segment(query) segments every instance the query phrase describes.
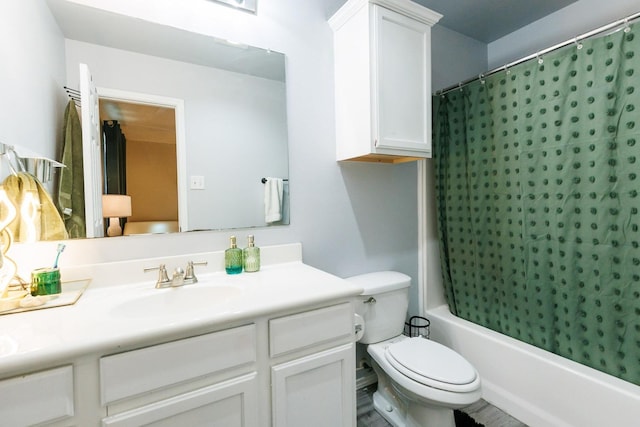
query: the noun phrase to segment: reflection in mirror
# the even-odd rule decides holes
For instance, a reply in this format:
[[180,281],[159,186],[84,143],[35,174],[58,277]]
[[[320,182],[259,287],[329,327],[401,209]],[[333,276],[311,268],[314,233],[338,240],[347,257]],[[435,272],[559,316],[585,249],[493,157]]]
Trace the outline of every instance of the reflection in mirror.
[[[265,212],[265,186],[261,181],[262,177],[288,178],[288,159],[284,54],[227,42],[209,37],[122,16],[62,0],[47,0],[48,4],[65,38],[67,86],[78,87],[78,64],[87,63],[99,92],[120,91],[178,99],[184,103],[182,161],[180,147],[169,148],[164,136],[152,130],[142,137],[138,132],[145,125],[134,116],[148,112],[128,113],[129,106],[111,97],[101,100],[102,121],[117,122],[126,138],[126,193],[132,197],[132,215],[127,222],[179,222],[181,231],[240,228],[271,225],[288,224],[288,181],[284,181],[282,221],[267,223]],[[153,164],[139,164],[135,158],[150,161],[150,153],[166,159]],[[169,128],[172,120],[169,114],[162,125]],[[167,153],[160,155],[161,151],[178,153],[175,160]],[[171,175],[177,176],[174,182],[166,182]],[[142,184],[147,185],[141,190],[133,190]],[[110,181],[108,170],[106,174],[106,184]]]
[[[101,97],[99,101],[100,121],[102,125],[103,147],[103,193],[108,194],[128,194],[132,201],[132,213],[127,219],[121,219],[126,235],[147,232],[167,232],[178,229],[178,190],[175,107],[129,102],[118,99]],[[173,226],[162,231],[157,227],[150,229],[139,227],[142,222],[152,224],[167,223]]]
[[239,9],[247,11],[252,13],[256,13],[257,7],[257,0],[213,0],[213,1]]

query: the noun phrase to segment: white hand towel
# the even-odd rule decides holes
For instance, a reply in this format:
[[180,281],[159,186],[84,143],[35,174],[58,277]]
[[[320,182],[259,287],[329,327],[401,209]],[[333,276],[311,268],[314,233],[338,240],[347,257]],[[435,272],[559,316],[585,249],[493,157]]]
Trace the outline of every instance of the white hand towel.
[[282,219],[283,182],[283,179],[277,178],[267,177],[264,190],[265,222],[270,223],[276,222]]

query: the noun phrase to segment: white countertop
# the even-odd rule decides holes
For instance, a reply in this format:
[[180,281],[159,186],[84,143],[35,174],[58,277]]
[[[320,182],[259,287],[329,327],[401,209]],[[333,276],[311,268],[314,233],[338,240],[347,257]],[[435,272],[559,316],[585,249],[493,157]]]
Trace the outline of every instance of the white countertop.
[[[148,276],[145,281],[111,286],[97,286],[92,283],[74,305],[0,316],[0,377],[27,368],[41,366],[84,354],[105,351],[112,351],[144,341],[183,334],[209,327],[213,329],[229,324],[247,323],[259,316],[356,296],[361,293],[362,289],[342,279],[304,264],[300,260],[263,266],[259,272],[231,275],[218,271],[198,275],[199,283],[178,288],[155,289],[155,276]],[[221,297],[207,293],[214,287],[223,287]]]

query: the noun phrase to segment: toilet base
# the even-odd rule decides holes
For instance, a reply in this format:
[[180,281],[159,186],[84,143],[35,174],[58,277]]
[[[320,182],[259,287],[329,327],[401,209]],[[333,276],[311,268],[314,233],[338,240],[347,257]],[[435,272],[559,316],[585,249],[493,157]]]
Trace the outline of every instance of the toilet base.
[[396,405],[394,405],[390,402],[377,390],[373,395],[373,402],[375,410],[390,424],[394,427],[404,427],[405,425],[403,420],[403,416],[400,408]]
[[409,403],[405,409],[399,405],[389,400],[377,390],[373,395],[373,402],[375,410],[390,424],[394,427],[455,427],[454,413],[452,409],[441,407],[433,407]]

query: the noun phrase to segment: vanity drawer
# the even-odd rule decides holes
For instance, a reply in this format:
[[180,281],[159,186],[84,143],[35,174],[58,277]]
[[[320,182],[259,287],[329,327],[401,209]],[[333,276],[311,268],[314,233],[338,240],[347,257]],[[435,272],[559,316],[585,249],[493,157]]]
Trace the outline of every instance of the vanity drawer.
[[73,372],[72,365],[58,368],[0,381],[0,424],[9,426],[28,425],[33,425],[73,416],[74,410]]
[[328,307],[269,320],[270,342],[270,356],[274,357],[320,344],[350,337],[353,332],[353,314],[350,302]]
[[103,405],[179,383],[255,362],[256,358],[256,332],[254,324],[167,343],[106,357],[100,358],[101,401]]

